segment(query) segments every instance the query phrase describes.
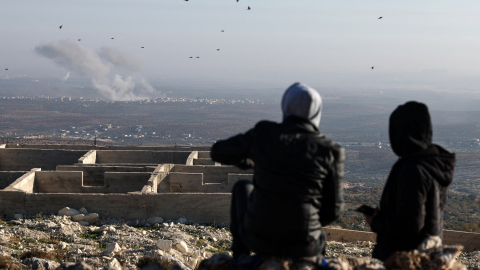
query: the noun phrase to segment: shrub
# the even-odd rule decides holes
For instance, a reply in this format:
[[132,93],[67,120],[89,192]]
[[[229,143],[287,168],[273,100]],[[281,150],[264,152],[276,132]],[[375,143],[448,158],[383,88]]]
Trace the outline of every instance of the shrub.
[[10,257],[2,256],[0,256],[0,269],[4,269],[15,270],[19,269],[18,265],[15,264]]
[[136,265],[138,268],[142,268],[152,263],[156,263],[164,267],[168,270],[171,270],[173,265],[174,265],[174,262],[163,259],[159,257],[153,257],[148,256],[140,258],[137,262]]
[[20,254],[19,259],[23,260],[27,258],[34,258],[32,257],[43,259],[51,260],[55,260],[56,259],[54,254],[40,250],[36,249],[31,249],[33,250],[22,252],[24,253]]

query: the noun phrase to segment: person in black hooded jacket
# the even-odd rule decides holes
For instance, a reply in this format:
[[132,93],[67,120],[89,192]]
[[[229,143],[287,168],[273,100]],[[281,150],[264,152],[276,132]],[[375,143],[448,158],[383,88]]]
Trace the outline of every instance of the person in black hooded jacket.
[[452,180],[455,162],[455,154],[449,152],[437,145],[432,143],[432,127],[427,105],[412,101],[400,106],[390,115],[389,132],[391,146],[395,154],[399,155],[399,159],[394,165],[389,175],[383,191],[379,207],[373,217],[366,216],[372,230],[377,233],[377,243],[373,251],[372,257],[377,258],[383,261],[397,251],[407,251],[416,249],[423,240],[430,236],[442,236],[443,224],[443,213],[446,201],[447,189]]
[[236,259],[242,255],[247,255],[252,251],[263,256],[278,256],[311,257],[325,253],[326,236],[321,227],[327,225],[339,218],[343,205],[342,187],[344,155],[343,149],[320,133],[318,129],[322,106],[321,96],[315,90],[303,84],[295,83],[285,91],[282,101],[283,123],[264,121],[257,123],[255,127],[245,133],[215,143],[211,150],[211,159],[226,164],[235,165],[241,168],[254,168],[254,181],[242,180],[237,182],[232,190],[231,222],[230,227],[233,238],[232,245],[233,257]]

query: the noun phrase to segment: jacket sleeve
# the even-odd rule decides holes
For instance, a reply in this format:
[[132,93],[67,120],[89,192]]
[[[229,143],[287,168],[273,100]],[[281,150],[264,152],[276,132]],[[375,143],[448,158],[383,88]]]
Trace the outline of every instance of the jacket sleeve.
[[234,165],[242,169],[250,169],[253,165],[253,161],[249,158],[249,154],[253,139],[254,129],[252,129],[244,134],[240,134],[232,137],[228,139],[219,141],[215,143],[212,147],[211,152],[210,151],[212,160],[225,164],[230,165]]
[[342,185],[344,172],[344,149],[338,144],[334,146],[332,152],[331,171],[328,178],[324,180],[323,187],[323,196],[321,202],[320,223],[325,226],[331,223],[340,217],[340,215],[343,210],[344,201],[343,200],[343,189]]
[[395,213],[384,213],[381,208],[379,213],[373,217],[371,225],[372,231],[386,235],[395,234],[398,236],[402,236],[409,237],[418,233],[423,228],[426,214],[425,202],[426,202],[429,185],[419,168],[415,166],[403,168],[396,182],[396,190],[395,195],[396,204],[394,208]]

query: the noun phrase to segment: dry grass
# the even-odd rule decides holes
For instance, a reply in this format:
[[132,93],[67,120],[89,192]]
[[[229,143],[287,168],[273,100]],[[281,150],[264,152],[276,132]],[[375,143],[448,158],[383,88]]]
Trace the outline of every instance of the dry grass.
[[56,257],[53,253],[47,252],[40,250],[36,249],[32,249],[32,250],[24,252],[23,253],[19,255],[19,259],[23,260],[27,258],[33,258],[33,257],[37,258],[50,260],[54,261],[56,258]]
[[10,257],[2,256],[0,256],[0,269],[4,269],[15,270],[20,269],[18,265],[16,265]]
[[161,258],[159,257],[152,257],[146,256],[148,257],[144,257],[140,258],[136,264],[136,265],[138,268],[142,268],[152,263],[156,263],[166,268],[166,270],[171,270],[173,265],[175,263]]

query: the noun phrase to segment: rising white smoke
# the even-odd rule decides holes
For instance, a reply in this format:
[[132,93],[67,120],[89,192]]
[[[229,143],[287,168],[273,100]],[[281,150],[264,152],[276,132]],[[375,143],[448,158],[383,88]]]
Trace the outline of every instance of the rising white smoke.
[[106,47],[102,47],[95,53],[91,50],[80,43],[72,40],[61,40],[59,41],[37,46],[35,49],[36,53],[53,60],[55,64],[69,71],[64,79],[68,79],[70,72],[77,75],[89,78],[94,86],[105,96],[113,100],[125,100],[150,98],[159,95],[146,81],[139,73],[142,69],[142,64],[127,54],[121,52],[113,48]]
[[71,73],[67,71],[67,72],[66,76],[62,78],[62,82],[63,80],[64,82],[69,78],[70,74]]

